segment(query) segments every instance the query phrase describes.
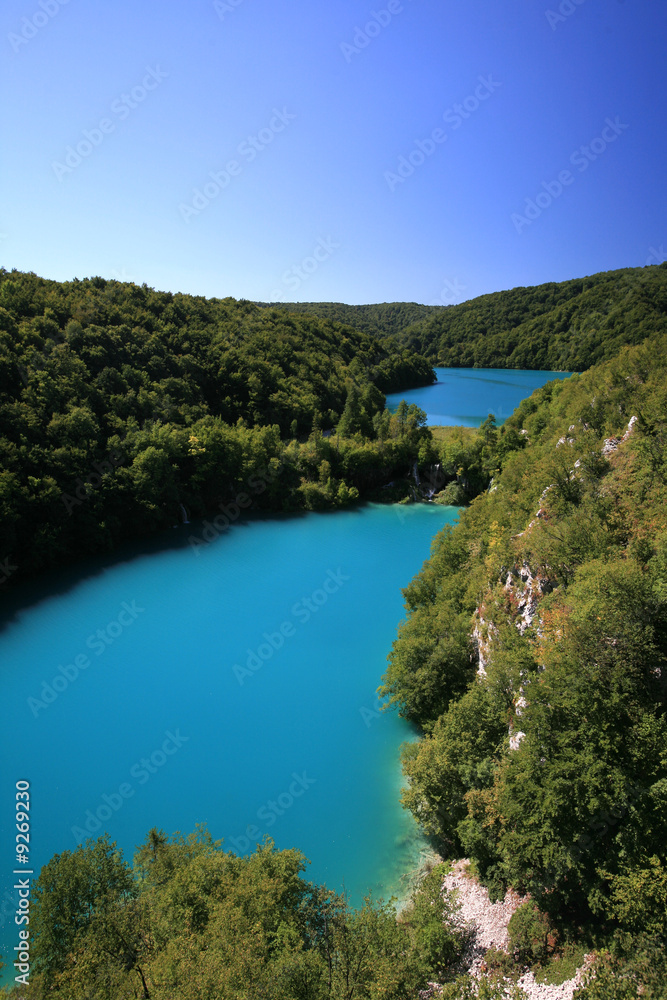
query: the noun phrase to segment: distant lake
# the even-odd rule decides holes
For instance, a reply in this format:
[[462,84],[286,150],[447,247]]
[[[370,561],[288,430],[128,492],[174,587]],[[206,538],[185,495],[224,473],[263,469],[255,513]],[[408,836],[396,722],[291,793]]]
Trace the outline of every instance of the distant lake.
[[12,866],[14,785],[23,778],[31,783],[31,862],[35,873],[54,853],[74,849],[82,838],[108,831],[129,860],[152,826],[189,833],[201,822],[230,849],[242,854],[268,833],[280,848],[299,847],[312,862],[306,877],[348,893],[355,906],[369,890],[386,898],[401,891],[400,875],[414,867],[423,844],[413,820],[400,806],[399,745],[415,733],[395,712],[378,713],[377,690],[403,609],[401,591],[429,555],[433,535],[458,515],[456,507],[367,505],[353,510],[241,521],[195,551],[188,539],[201,536],[201,524],[183,525],[149,553],[126,548],[112,561],[95,563],[9,595],[15,609],[0,625],[1,751],[4,797],[0,814],[0,841],[6,846],[1,875],[2,951],[6,957],[16,943]]
[[427,425],[433,425],[479,427],[490,413],[494,414],[499,425],[507,419],[522,400],[550,380],[568,378],[572,373],[535,370],[489,369],[471,368],[434,368],[439,381],[429,386],[387,395],[387,407],[394,412],[403,398],[409,404],[414,403],[428,414]]

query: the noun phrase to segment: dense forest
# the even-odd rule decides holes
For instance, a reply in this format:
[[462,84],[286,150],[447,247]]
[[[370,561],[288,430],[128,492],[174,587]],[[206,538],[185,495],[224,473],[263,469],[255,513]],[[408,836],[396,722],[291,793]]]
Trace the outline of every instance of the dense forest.
[[481,880],[500,898],[509,885],[533,898],[526,919],[540,961],[574,941],[598,950],[597,980],[578,996],[598,1000],[667,997],[667,487],[667,337],[663,333],[570,380],[551,382],[522,403],[505,426],[506,436],[522,438],[526,445],[507,452],[490,488],[471,503],[458,524],[437,536],[430,559],[405,592],[407,616],[392,650],[382,692],[424,731],[422,740],[405,748],[404,767],[408,782],[403,801],[446,855],[470,857]]
[[394,334],[403,346],[428,358],[435,365],[446,367],[492,367],[562,371],[583,371],[599,361],[613,357],[624,344],[639,344],[651,333],[667,330],[667,262],[658,265],[599,273],[584,278],[487,294],[457,305],[434,307],[398,303],[348,307],[337,303],[288,303],[281,307],[346,322],[371,334]]
[[261,307],[287,310],[291,312],[313,315],[348,325],[364,333],[379,337],[396,337],[413,325],[427,320],[443,311],[446,306],[429,306],[416,303],[397,302],[368,305],[349,305],[342,303],[327,303],[286,302],[284,303],[256,303]]
[[321,318],[263,309],[250,303],[173,294],[99,278],[63,283],[43,280],[30,273],[0,271],[0,559],[9,582],[87,553],[111,550],[120,542],[217,510],[243,496],[242,506],[288,511],[344,505],[406,471],[417,457],[425,431],[412,411],[399,422],[384,411],[385,392],[433,382],[432,366],[386,337],[373,337]]
[[640,344],[649,334],[667,330],[667,266],[666,262],[659,265],[605,272],[579,279],[489,294],[445,309],[403,331],[400,336],[401,343],[428,356],[434,363],[447,367],[496,367],[569,371],[583,371],[598,362],[613,357],[624,344]]

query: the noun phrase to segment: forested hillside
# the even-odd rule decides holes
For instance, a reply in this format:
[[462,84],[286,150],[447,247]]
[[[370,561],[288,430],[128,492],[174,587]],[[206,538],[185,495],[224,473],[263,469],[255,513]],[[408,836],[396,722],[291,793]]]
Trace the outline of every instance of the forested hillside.
[[[43,280],[30,273],[0,271],[0,558],[3,580],[29,574],[86,553],[108,550],[124,539],[138,537],[230,503],[243,493],[245,505],[290,510],[346,504],[416,459],[423,432],[413,415],[399,424],[382,415],[385,391],[428,383],[435,378],[428,362],[398,348],[391,338],[379,339],[318,317],[294,315],[232,300],[209,300],[95,278],[65,283]],[[323,439],[323,431],[337,427],[335,444]]]
[[442,312],[446,306],[429,306],[416,303],[407,303],[401,302],[366,305],[349,305],[342,303],[319,302],[311,303],[288,303],[256,303],[265,308],[276,308],[298,313],[319,316],[329,320],[346,324],[362,332],[378,337],[397,336],[414,324],[427,319]]
[[667,329],[667,264],[603,272],[579,279],[492,293],[452,306],[426,306],[413,303],[389,303],[353,307],[338,303],[284,303],[279,308],[341,321],[374,336],[395,335],[403,346],[426,357],[435,365],[446,367],[497,367],[559,371],[582,371],[602,360],[613,357],[625,344],[639,344],[647,335]]
[[545,917],[534,912],[529,931],[542,958],[569,939],[610,950],[599,962],[597,984],[584,995],[599,998],[667,996],[667,608],[667,337],[663,333],[570,380],[550,383],[522,404],[504,427],[508,441],[523,439],[526,445],[506,452],[490,489],[472,502],[457,526],[438,535],[431,558],[405,592],[407,615],[391,654],[384,691],[406,717],[421,725],[424,739],[405,748],[404,767],[409,783],[403,799],[425,829],[450,855],[471,857],[481,878],[500,896],[507,886],[530,893]]
[[489,294],[443,310],[427,320],[421,321],[401,333],[401,343],[429,357],[435,364],[447,367],[501,367],[566,371],[582,371],[602,360],[613,357],[625,344],[639,344],[652,333],[667,330],[667,265],[662,265],[605,272],[579,279]]

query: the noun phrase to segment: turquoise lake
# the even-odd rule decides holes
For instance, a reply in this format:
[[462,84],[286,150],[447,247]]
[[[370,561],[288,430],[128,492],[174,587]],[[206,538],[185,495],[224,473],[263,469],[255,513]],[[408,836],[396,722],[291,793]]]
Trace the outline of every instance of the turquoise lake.
[[299,847],[312,863],[307,877],[347,892],[354,904],[369,890],[386,897],[401,890],[400,875],[415,865],[422,844],[413,821],[398,805],[401,776],[397,748],[414,733],[394,712],[379,714],[376,692],[403,609],[401,591],[428,556],[433,535],[458,514],[454,507],[370,505],[350,511],[238,522],[196,554],[188,539],[200,535],[201,524],[185,525],[169,534],[169,547],[138,555],[120,553],[117,561],[50,580],[47,596],[32,600],[28,587],[13,599],[17,607],[0,632],[3,787],[0,830],[3,845],[3,952],[16,944],[13,917],[17,895],[11,891],[14,784],[21,779],[31,782],[31,859],[34,872],[56,852],[75,849],[80,838],[108,831],[129,858],[152,826],[189,833],[200,822],[239,854],[269,833],[280,847]]
[[428,414],[427,425],[479,427],[490,412],[494,414],[499,425],[508,417],[523,399],[550,380],[569,378],[570,372],[468,368],[435,368],[438,381],[432,385],[387,395],[387,406],[393,413],[402,399],[415,404]]

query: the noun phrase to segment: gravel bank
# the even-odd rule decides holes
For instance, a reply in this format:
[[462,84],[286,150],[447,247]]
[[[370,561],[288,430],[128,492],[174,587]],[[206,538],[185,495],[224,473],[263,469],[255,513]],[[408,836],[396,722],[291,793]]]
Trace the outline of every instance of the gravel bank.
[[[450,874],[444,879],[443,890],[450,892],[456,889],[460,910],[458,917],[460,924],[470,931],[470,944],[466,957],[466,971],[477,977],[483,975],[483,957],[488,948],[507,950],[509,945],[508,926],[512,914],[527,897],[521,897],[509,889],[503,901],[490,902],[487,890],[472,878],[466,875],[468,861],[464,859],[455,863]],[[576,976],[558,986],[536,983],[532,973],[528,972],[518,981],[529,1000],[573,1000],[574,991],[580,983],[586,967],[578,970]],[[423,997],[438,997],[437,988],[425,993]]]

